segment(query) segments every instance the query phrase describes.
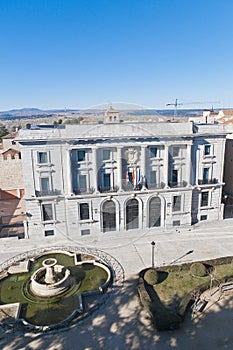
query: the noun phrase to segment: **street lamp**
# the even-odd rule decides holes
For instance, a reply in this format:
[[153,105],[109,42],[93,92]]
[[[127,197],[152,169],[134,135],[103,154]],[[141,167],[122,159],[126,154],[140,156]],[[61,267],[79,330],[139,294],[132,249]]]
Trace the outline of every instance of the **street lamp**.
[[193,253],[194,251],[195,250],[190,250],[184,254],[176,259],[170,262],[170,264],[172,264],[176,262],[186,256]]
[[155,243],[154,241],[151,242],[152,252],[152,267],[153,269],[155,264],[154,257]]

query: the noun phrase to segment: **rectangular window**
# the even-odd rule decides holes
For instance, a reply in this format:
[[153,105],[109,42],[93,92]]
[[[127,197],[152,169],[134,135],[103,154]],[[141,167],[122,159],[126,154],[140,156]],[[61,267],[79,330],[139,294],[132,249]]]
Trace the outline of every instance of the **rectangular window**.
[[107,149],[105,150],[103,150],[103,160],[110,160],[111,156],[111,151]]
[[85,230],[81,230],[81,236],[90,235],[90,229],[83,229]]
[[79,207],[80,211],[80,220],[88,220],[90,219],[89,208],[89,203],[80,203]]
[[180,147],[175,146],[173,147],[172,148],[172,156],[174,157],[178,157],[180,153]]
[[54,219],[53,212],[53,205],[51,204],[42,204],[42,221],[50,221]]
[[46,152],[38,152],[38,163],[40,164],[44,164],[48,163],[48,153]]
[[204,183],[208,183],[209,177],[209,168],[203,168],[203,181]]
[[203,221],[207,220],[207,215],[201,215],[200,218],[201,221]]
[[50,190],[50,186],[49,177],[44,177],[40,179],[41,187],[41,191],[43,195],[43,193],[45,194],[49,194]]
[[78,150],[78,162],[82,161],[86,161],[85,160],[86,153],[85,150]]
[[103,180],[104,190],[110,190],[111,182],[110,174],[105,174],[104,172],[103,176]]
[[181,211],[181,196],[179,195],[177,196],[173,196],[173,206],[172,208],[173,212],[177,211]]
[[203,207],[208,206],[209,202],[209,191],[203,191],[205,192],[201,192],[201,207]]
[[180,226],[180,220],[174,220],[173,222],[173,226]]
[[79,175],[79,188],[80,192],[86,192],[87,190],[87,186],[86,175]]
[[150,184],[151,186],[155,186],[157,182],[155,181],[157,180],[156,177],[156,171],[151,171],[150,174]]
[[205,145],[204,148],[204,155],[210,155],[211,146],[209,145]]
[[158,148],[156,147],[151,147],[150,150],[150,157],[157,157],[158,152]]
[[54,230],[45,230],[44,233],[45,237],[54,235]]
[[178,183],[178,170],[174,169],[172,169],[172,184],[174,185]]

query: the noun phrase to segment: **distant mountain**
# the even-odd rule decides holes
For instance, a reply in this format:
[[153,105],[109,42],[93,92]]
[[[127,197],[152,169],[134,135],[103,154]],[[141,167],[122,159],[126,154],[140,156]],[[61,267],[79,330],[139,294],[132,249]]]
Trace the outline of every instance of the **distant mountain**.
[[20,117],[25,116],[40,115],[46,113],[46,112],[37,108],[25,108],[21,109],[14,109],[6,111],[1,111],[0,113],[0,117]]
[[[103,105],[94,106],[87,109],[58,109],[44,110],[37,108],[30,108],[14,109],[6,111],[0,111],[0,119],[2,119],[27,118],[46,117],[70,114],[70,115],[75,114],[81,113],[82,116],[93,114],[102,114],[109,108],[110,104],[101,104]],[[125,115],[149,115],[166,116],[170,116],[174,115],[174,109],[152,109],[133,104],[121,103],[114,103],[110,105]],[[176,111],[178,117],[188,117],[193,116],[202,115],[203,109],[179,109]]]
[[61,114],[68,113],[76,113],[80,112],[80,110],[76,110],[70,109],[69,110],[63,109],[58,109],[44,110],[36,108],[24,108],[20,109],[15,109],[4,111],[0,111],[0,119],[9,118],[14,118],[21,117],[19,118],[27,117],[40,116],[44,116],[55,115],[61,113]]

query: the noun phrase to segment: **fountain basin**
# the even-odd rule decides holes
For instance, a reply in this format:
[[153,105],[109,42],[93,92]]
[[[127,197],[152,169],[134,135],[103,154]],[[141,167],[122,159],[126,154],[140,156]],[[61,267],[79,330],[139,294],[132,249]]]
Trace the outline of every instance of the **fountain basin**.
[[42,264],[44,266],[35,271],[31,277],[30,285],[30,289],[33,294],[37,296],[44,297],[52,297],[60,294],[66,291],[71,285],[70,273],[69,269],[61,265],[57,265],[57,259],[48,258],[50,259],[45,259]]
[[[29,329],[40,331],[48,331],[65,327],[69,324],[75,325],[78,320],[86,317],[94,310],[107,300],[107,290],[112,281],[112,274],[110,269],[103,259],[98,261],[95,260],[97,254],[96,250],[87,252],[87,248],[70,248],[70,249],[58,247],[58,249],[54,248],[50,248],[27,252],[16,259],[7,261],[7,266],[0,270],[0,302],[4,307],[15,303],[19,306],[17,314],[15,318],[20,321]],[[27,261],[28,270],[12,271],[11,266],[17,265],[25,262]],[[85,305],[83,302],[83,297],[85,300]]]

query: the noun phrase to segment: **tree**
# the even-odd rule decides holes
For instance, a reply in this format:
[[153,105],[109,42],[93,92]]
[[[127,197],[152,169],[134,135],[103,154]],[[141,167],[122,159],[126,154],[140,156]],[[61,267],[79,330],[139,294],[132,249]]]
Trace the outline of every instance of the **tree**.
[[0,141],[2,141],[2,138],[9,133],[8,132],[8,131],[6,127],[4,126],[0,126]]

